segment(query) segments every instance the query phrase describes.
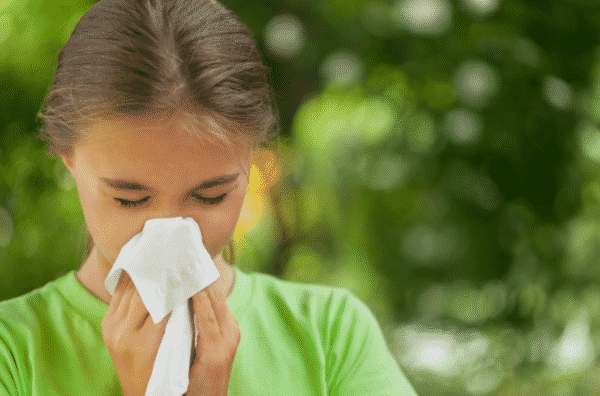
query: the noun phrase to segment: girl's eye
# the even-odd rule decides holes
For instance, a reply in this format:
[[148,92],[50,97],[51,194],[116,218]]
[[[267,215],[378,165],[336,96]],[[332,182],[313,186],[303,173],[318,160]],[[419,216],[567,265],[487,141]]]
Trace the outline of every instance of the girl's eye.
[[[217,197],[207,198],[209,197],[204,197],[197,195],[193,196],[196,200],[202,203],[210,205],[216,205],[222,202],[228,193],[226,193]],[[138,201],[131,201],[117,198],[113,198],[118,202],[119,206],[130,208],[139,206],[143,204],[147,201],[149,197],[146,197]]]

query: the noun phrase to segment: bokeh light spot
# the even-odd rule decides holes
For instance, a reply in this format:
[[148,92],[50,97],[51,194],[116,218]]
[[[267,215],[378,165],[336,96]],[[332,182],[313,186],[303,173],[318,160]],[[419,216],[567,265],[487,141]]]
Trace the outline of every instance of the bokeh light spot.
[[571,108],[573,101],[573,94],[569,85],[562,79],[552,76],[548,76],[544,78],[542,85],[542,93],[547,102],[558,109],[565,110]]
[[459,98],[466,104],[478,109],[480,109],[488,105],[490,101],[496,94],[499,88],[499,80],[498,73],[488,64],[480,61],[470,60],[465,62],[456,70],[453,80],[453,86]]
[[364,69],[361,58],[352,53],[342,51],[329,54],[325,59],[321,67],[321,72],[326,84],[332,84],[342,86],[350,85],[359,81],[363,77]]
[[562,335],[552,348],[547,358],[547,362],[551,368],[562,374],[572,373],[584,370],[590,366],[594,361],[595,357],[595,351],[594,344],[590,336],[589,316],[585,308],[581,308],[576,316],[570,320],[566,326]]
[[480,139],[481,132],[483,128],[483,122],[481,117],[477,114],[467,109],[454,109],[447,112],[444,116],[444,123],[445,129],[454,143],[460,145],[471,145],[477,143]]
[[391,18],[400,26],[416,34],[429,35],[439,35],[447,33],[452,27],[452,11],[451,4],[445,0],[399,0],[391,10]]
[[299,18],[292,14],[286,14],[273,17],[267,24],[265,28],[265,38],[268,49],[274,54],[283,58],[288,58],[298,53],[304,45],[305,39],[304,28]]
[[408,175],[409,166],[405,160],[398,155],[384,154],[376,160],[371,170],[369,187],[378,190],[387,190],[396,188],[402,184],[407,179]]
[[395,120],[395,116],[393,108],[389,104],[382,100],[377,98],[370,98],[360,103],[353,112],[352,117],[351,125],[356,128],[362,131],[363,142],[364,141],[370,144],[376,144],[381,142],[390,132]]
[[499,0],[462,0],[465,9],[473,15],[478,16],[486,16],[495,11],[496,11],[499,5]]
[[586,123],[579,126],[579,144],[580,148],[584,155],[591,159],[595,161],[600,161],[600,129],[593,125],[588,123]]

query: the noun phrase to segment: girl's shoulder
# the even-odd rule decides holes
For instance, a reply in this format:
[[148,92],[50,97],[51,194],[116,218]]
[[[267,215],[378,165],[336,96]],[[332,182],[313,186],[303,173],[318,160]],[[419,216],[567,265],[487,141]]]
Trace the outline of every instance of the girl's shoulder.
[[353,293],[345,287],[314,283],[305,283],[282,279],[270,274],[255,272],[247,274],[251,280],[252,286],[252,294],[249,300],[248,308],[263,315],[267,312],[275,312],[279,315],[284,315],[288,318],[296,318],[303,321],[327,321],[330,326],[333,321],[344,320],[359,315],[363,316],[371,310]]

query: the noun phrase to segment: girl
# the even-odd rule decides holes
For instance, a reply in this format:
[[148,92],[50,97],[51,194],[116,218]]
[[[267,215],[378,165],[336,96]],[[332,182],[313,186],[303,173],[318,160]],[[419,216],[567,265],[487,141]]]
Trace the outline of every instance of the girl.
[[60,52],[56,73],[40,110],[40,137],[49,143],[49,155],[62,160],[75,179],[88,231],[89,245],[81,268],[29,293],[0,303],[0,395],[144,395],[169,315],[159,323],[154,323],[130,278],[124,271],[114,295],[110,295],[103,284],[123,245],[142,230],[146,221],[154,218],[193,217],[202,230],[203,241],[221,276],[216,281],[193,297],[193,310],[199,331],[189,373],[188,396],[213,395],[416,395],[387,347],[377,321],[366,305],[345,288],[300,284],[257,273],[245,273],[226,261],[221,253],[235,229],[247,189],[249,171],[255,149],[278,135],[277,112],[259,53],[249,31],[232,12],[214,0],[101,0],[87,11]]

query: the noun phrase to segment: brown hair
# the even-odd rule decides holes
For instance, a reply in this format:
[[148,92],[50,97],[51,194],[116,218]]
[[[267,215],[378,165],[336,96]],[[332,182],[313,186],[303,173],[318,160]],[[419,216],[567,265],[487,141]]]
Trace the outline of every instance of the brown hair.
[[[214,143],[224,145],[231,151],[237,141],[252,142],[255,148],[269,142],[272,137],[279,136],[279,117],[273,91],[267,80],[268,67],[264,64],[249,29],[226,7],[214,0],[102,0],[89,8],[77,24],[70,37],[59,53],[57,69],[37,116],[39,137],[49,144],[47,154],[54,158],[71,155],[74,146],[90,139],[87,129],[95,122],[121,116],[156,120],[156,127],[160,128],[171,123],[175,116],[188,133]],[[88,256],[95,244],[84,223],[85,236],[84,257]],[[226,260],[233,265],[233,244],[230,238]]]

